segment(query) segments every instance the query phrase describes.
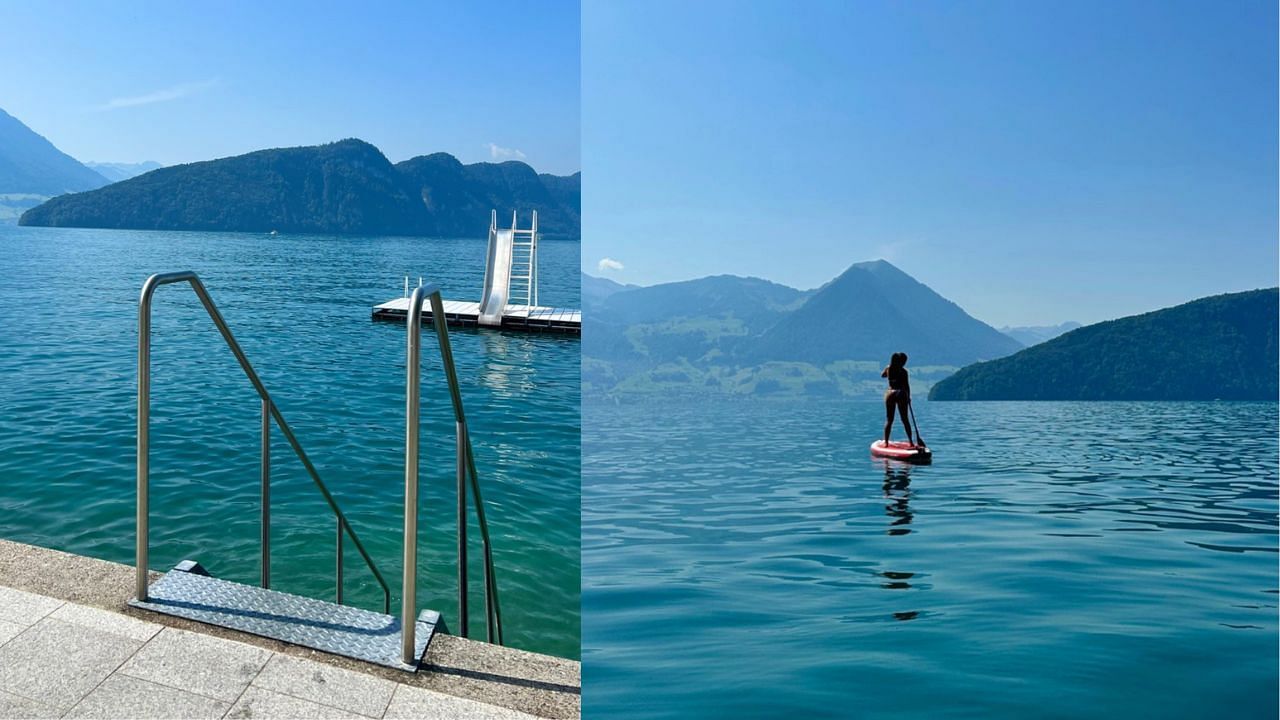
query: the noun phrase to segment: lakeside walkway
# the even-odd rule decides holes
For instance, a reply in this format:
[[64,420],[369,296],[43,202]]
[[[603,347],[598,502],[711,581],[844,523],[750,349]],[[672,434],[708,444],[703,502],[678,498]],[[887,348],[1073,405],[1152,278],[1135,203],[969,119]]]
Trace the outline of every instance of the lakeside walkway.
[[127,566],[0,540],[0,718],[448,718],[516,720],[538,717],[577,718],[580,668],[577,663],[443,635],[434,640],[420,672],[412,675],[248,635],[127,607],[133,569]]

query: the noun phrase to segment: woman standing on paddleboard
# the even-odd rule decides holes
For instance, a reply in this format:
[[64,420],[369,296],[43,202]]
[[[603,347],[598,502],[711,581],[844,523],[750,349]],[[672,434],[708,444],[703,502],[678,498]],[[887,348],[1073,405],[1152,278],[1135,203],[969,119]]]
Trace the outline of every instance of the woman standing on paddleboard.
[[886,421],[884,429],[884,444],[888,446],[896,408],[906,432],[908,444],[914,445],[912,438],[912,432],[908,419],[908,409],[910,401],[910,390],[908,373],[905,367],[908,357],[905,353],[899,352],[892,355],[890,365],[882,371],[882,376],[888,379],[889,389],[885,395]]

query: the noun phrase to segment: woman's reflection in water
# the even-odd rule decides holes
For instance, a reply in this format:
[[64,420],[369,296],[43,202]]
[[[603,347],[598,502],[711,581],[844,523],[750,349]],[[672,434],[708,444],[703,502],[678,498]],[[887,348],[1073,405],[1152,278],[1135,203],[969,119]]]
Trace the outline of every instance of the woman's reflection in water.
[[912,523],[913,515],[909,507],[910,493],[910,465],[889,460],[884,460],[885,478],[883,488],[884,496],[888,502],[886,506],[886,513],[892,520],[890,529],[886,532],[890,535],[906,535],[912,531],[908,526]]
[[[886,501],[885,510],[891,521],[887,534],[892,535],[906,535],[910,533],[913,514],[909,506],[910,494],[910,465],[889,460],[884,460],[885,477],[883,490]],[[880,587],[891,590],[906,590],[912,587],[909,581],[916,574],[911,572],[881,571],[884,581]],[[915,619],[918,615],[917,610],[907,612],[894,612],[893,616],[896,620],[903,621]]]

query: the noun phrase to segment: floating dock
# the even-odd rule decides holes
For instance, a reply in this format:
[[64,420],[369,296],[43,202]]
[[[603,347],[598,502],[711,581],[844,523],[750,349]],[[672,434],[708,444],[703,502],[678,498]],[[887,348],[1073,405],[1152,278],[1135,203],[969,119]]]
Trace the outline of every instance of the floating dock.
[[[531,228],[518,229],[517,218],[513,212],[511,228],[498,229],[495,210],[491,215],[484,284],[480,302],[442,301],[446,325],[458,327],[487,327],[492,329],[581,335],[581,310],[540,306],[538,302],[537,263],[537,212],[533,211]],[[375,320],[404,321],[409,312],[409,281],[405,277],[404,296],[375,306],[372,315]],[[423,305],[422,320],[434,320],[429,306]]]
[[[581,333],[581,310],[522,305],[506,305],[497,329],[536,332],[546,332],[572,334],[577,335]],[[480,322],[480,302],[444,301],[443,306],[446,323],[452,327],[485,327]],[[403,296],[373,307],[373,319],[403,322],[408,313],[409,298]],[[423,320],[434,320],[429,304],[424,304],[422,314]]]

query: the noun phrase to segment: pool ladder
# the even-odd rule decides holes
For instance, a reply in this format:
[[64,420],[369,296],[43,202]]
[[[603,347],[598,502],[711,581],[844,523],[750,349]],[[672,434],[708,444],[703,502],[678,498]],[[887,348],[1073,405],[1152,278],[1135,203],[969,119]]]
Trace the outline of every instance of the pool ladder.
[[[188,282],[261,399],[261,588],[270,589],[270,432],[273,419],[333,512],[336,522],[336,602],[343,605],[343,565],[344,535],[349,538],[384,593],[383,614],[390,616],[390,590],[384,578],[256,373],[200,279],[193,271],[153,274],[143,285],[139,302],[138,344],[136,605],[177,615],[150,596],[148,572],[151,306],[155,290],[162,285]],[[420,655],[415,629],[422,621],[415,619],[416,599],[421,340],[421,316],[423,304],[429,301],[435,318],[444,318],[439,287],[432,285],[416,288],[411,296],[407,327],[405,492],[402,593],[400,624],[400,662],[415,669]],[[500,610],[488,528],[446,323],[436,321],[435,328],[454,412],[456,437],[458,609],[459,635],[468,636],[467,523],[468,488],[473,496],[483,552],[486,626],[486,641],[503,644]],[[247,632],[270,634],[251,628]],[[365,635],[371,634],[367,628],[359,631]]]

